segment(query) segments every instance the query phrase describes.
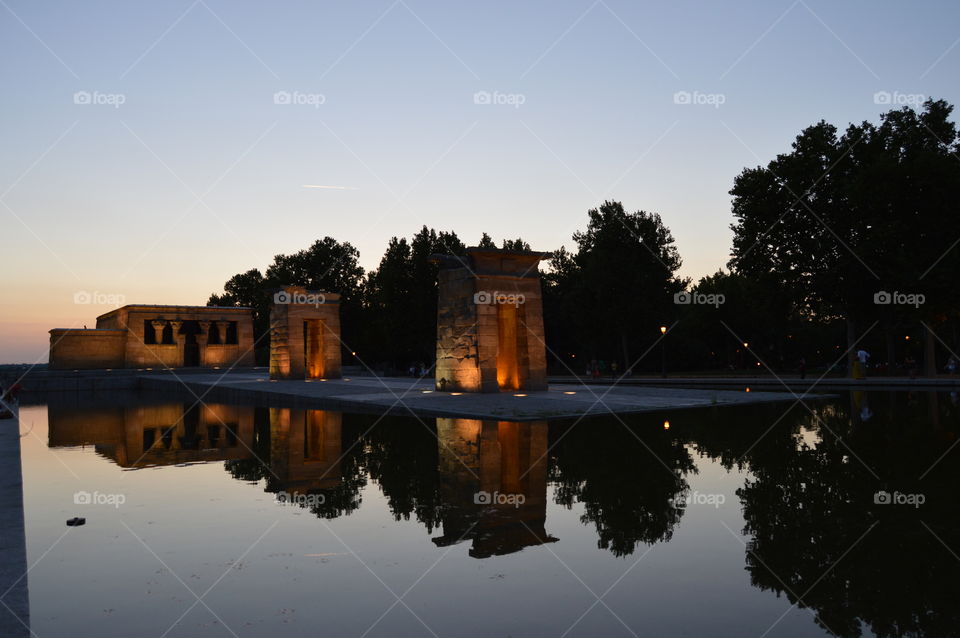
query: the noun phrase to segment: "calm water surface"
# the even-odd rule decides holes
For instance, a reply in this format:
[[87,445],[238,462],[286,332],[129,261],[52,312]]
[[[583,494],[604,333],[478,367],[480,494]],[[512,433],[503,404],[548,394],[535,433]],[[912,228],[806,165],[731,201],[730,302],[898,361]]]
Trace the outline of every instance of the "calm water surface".
[[[32,629],[39,638],[62,636],[764,636],[957,635],[960,618],[960,451],[954,448],[960,417],[956,394],[855,393],[804,405],[782,404],[537,423],[405,418],[217,404],[194,406],[189,400],[143,395],[62,398],[21,412],[24,489]],[[64,526],[73,515],[87,518],[83,527]]]

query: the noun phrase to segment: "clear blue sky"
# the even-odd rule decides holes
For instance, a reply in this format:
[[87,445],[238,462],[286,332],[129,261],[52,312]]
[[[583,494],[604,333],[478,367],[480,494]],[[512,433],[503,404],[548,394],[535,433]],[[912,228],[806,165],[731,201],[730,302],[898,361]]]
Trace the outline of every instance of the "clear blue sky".
[[[730,246],[729,190],[736,173],[784,151],[801,128],[823,118],[839,125],[876,117],[890,106],[875,103],[874,93],[885,90],[901,101],[927,95],[959,102],[960,2],[773,1],[731,2],[429,2],[422,0],[351,2],[245,2],[220,0],[152,2],[54,2],[1,0],[0,5],[0,78],[5,89],[0,105],[0,205],[3,276],[0,304],[0,362],[45,359],[48,328],[90,325],[113,301],[202,304],[232,273],[268,264],[275,253],[294,251],[327,234],[355,244],[367,269],[376,265],[391,235],[410,235],[422,225],[455,230],[469,244],[486,231],[496,239],[521,236],[541,251],[571,244],[570,234],[585,225],[585,211],[610,197],[633,209],[659,212],[672,230],[685,263],[681,273],[696,278],[724,266]],[[73,303],[76,292],[99,293],[94,304]],[[676,103],[675,93],[688,91],[692,104]]]

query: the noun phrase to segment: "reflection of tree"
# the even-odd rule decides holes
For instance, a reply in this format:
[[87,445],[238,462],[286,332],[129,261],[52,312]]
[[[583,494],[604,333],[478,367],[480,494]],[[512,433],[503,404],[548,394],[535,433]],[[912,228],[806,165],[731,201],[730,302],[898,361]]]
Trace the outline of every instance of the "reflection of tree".
[[[960,563],[932,532],[951,548],[960,548],[960,519],[953,487],[959,464],[956,451],[946,456],[921,482],[918,478],[945,452],[958,425],[957,416],[933,404],[929,413],[924,405],[890,400],[871,393],[868,422],[859,419],[865,397],[855,396],[849,410],[839,402],[818,410],[819,422],[809,416],[810,425],[819,428],[823,441],[814,447],[802,446],[788,454],[766,455],[750,452],[750,464],[754,477],[740,491],[747,533],[753,536],[746,559],[754,586],[785,594],[791,602],[814,609],[819,624],[839,636],[860,636],[864,625],[879,636],[927,635],[936,636],[959,635]],[[879,490],[924,495],[927,502],[920,507],[874,504],[874,494]]]
[[379,423],[371,429],[365,438],[366,467],[371,479],[379,483],[396,520],[409,520],[411,514],[427,527],[428,534],[440,524],[441,507],[438,483],[438,453],[437,438],[434,430],[410,419],[399,422],[391,420],[382,427]]
[[[307,508],[319,517],[330,519],[349,514],[358,509],[361,503],[360,492],[367,484],[361,424],[344,418],[341,428],[339,413],[318,411],[257,409],[255,413],[255,435],[250,458],[226,463],[225,468],[235,479],[253,482],[265,481],[264,491],[273,494],[284,493],[296,496],[280,500]],[[330,432],[337,440],[330,441],[327,462],[314,471],[303,457],[290,454],[304,448],[303,429],[309,415],[336,416],[336,427]],[[287,419],[282,426],[277,422],[278,417]]]
[[556,502],[569,508],[576,502],[584,503],[585,511],[581,518],[584,524],[593,522],[599,534],[598,546],[620,556],[631,555],[638,543],[650,544],[669,540],[684,510],[674,505],[674,499],[682,496],[688,488],[684,475],[696,470],[686,449],[669,433],[662,430],[661,422],[648,418],[631,420],[630,431],[616,420],[604,418],[574,425],[557,424],[550,430],[553,458],[550,477],[556,486]]

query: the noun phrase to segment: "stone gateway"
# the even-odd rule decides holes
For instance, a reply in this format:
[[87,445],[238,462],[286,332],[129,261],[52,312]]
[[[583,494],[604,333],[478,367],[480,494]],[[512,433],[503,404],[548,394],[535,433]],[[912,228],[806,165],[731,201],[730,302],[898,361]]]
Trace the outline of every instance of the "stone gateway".
[[466,256],[433,255],[432,260],[439,264],[436,388],[444,391],[489,392],[547,389],[541,286],[538,264],[548,253],[478,248],[468,248]]

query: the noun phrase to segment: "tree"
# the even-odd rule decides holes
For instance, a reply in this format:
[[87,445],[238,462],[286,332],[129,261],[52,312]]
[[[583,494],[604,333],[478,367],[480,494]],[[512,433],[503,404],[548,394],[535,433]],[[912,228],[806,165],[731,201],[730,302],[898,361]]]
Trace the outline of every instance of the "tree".
[[358,333],[358,319],[361,300],[361,284],[364,272],[358,264],[359,252],[348,242],[341,243],[330,237],[316,241],[308,248],[289,255],[277,254],[263,277],[257,268],[233,276],[224,284],[224,294],[211,294],[207,305],[250,306],[253,310],[257,362],[262,365],[267,362],[269,349],[269,314],[274,290],[284,285],[301,285],[309,289],[341,294],[341,314],[342,338],[345,343],[351,343]]
[[589,222],[586,230],[573,235],[578,251],[569,257],[564,248],[552,257],[553,274],[547,277],[549,312],[558,312],[565,304],[557,298],[566,298],[576,306],[562,319],[575,321],[581,344],[589,349],[589,356],[614,356],[619,350],[627,367],[635,364],[635,343],[651,341],[646,335],[660,335],[656,328],[674,316],[673,294],[683,289],[686,282],[674,275],[682,263],[672,235],[658,214],[641,211],[627,213],[620,202],[607,201],[599,208],[588,211]]
[[[840,316],[848,322],[848,345],[852,346],[870,322],[882,320],[888,331],[906,320],[940,323],[957,305],[957,291],[950,281],[960,264],[957,240],[960,235],[960,218],[952,211],[960,191],[957,136],[954,124],[948,120],[953,107],[942,101],[927,100],[921,113],[905,108],[883,114],[879,127],[867,122],[851,126],[838,138],[836,127],[823,121],[800,132],[789,153],[779,155],[765,167],[747,168],[735,179],[733,190],[734,232],[732,270],[790,295],[793,311],[827,320]],[[884,291],[923,294],[930,304],[910,311],[906,306],[879,307],[873,296]],[[928,335],[928,370],[933,371],[933,335]]]
[[[365,288],[365,321],[370,327],[365,347],[369,351],[376,352],[377,362],[384,362],[393,367],[419,362],[429,365],[435,356],[438,287],[438,266],[429,260],[432,254],[464,255],[466,248],[454,232],[438,231],[424,227],[409,240],[392,238],[378,268],[368,276]],[[372,360],[366,364],[374,365]]]

